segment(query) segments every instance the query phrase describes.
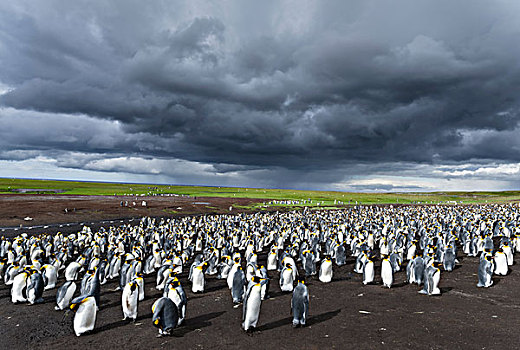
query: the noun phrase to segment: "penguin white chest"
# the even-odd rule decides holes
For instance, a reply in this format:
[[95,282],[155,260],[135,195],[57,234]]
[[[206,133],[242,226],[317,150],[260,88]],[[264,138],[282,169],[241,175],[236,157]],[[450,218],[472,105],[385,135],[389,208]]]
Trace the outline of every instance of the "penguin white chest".
[[373,282],[374,278],[374,263],[371,261],[367,261],[364,267],[363,274],[363,284],[367,284]]
[[328,260],[324,260],[320,266],[319,280],[324,283],[326,283],[331,282],[333,274],[332,267],[332,261]]
[[233,279],[235,274],[237,270],[240,265],[235,263],[232,267],[228,274],[227,279],[228,288],[231,289],[232,289],[233,283]]
[[508,264],[506,255],[504,253],[498,252],[495,256],[495,266],[494,273],[498,275],[506,275],[508,271]]
[[197,268],[196,267],[193,271],[192,282],[192,292],[196,293],[199,292],[204,292],[204,282],[205,284],[204,278],[204,274],[202,270]]
[[289,292],[293,290],[293,284],[294,280],[292,272],[292,269],[285,269],[282,271],[282,275],[280,281],[280,286],[281,290],[285,292]]
[[23,294],[23,290],[26,288],[27,284],[27,274],[22,272],[14,277],[12,285],[11,296],[12,302],[15,303],[22,302],[26,302],[27,300],[25,296]]
[[133,292],[129,286],[130,285],[126,285],[123,291],[122,298],[122,306],[123,310],[124,318],[130,318],[134,319],[137,317],[138,303],[138,291],[136,288]]
[[389,260],[385,258],[382,262],[381,267],[381,275],[383,283],[384,286],[389,288],[392,286],[393,280],[393,272],[391,264]]
[[95,300],[93,297],[89,297],[79,306],[74,318],[74,330],[77,336],[79,336],[85,332],[93,330],[95,325],[97,310]]
[[250,292],[247,300],[246,311],[244,319],[244,330],[247,330],[252,327],[256,327],[258,320],[260,311],[261,303],[261,289],[260,285],[255,285]]
[[74,282],[73,281],[67,289],[64,297],[62,298],[64,299],[59,300],[57,304],[58,304],[59,309],[62,310],[66,308],[70,305],[70,302],[76,290],[76,286]]
[[180,298],[179,294],[176,289],[172,288],[174,289],[170,289],[168,293],[168,298],[172,300],[177,306],[178,307],[181,302],[181,298]]
[[416,252],[416,245],[414,244],[408,248],[407,255],[407,260],[412,260]]
[[430,291],[430,295],[440,295],[441,293],[440,288],[439,290],[438,286],[440,279],[441,273],[439,269],[437,269],[433,274],[431,278],[431,280],[429,284]]
[[276,270],[277,266],[277,264],[276,253],[270,253],[267,260],[267,270]]

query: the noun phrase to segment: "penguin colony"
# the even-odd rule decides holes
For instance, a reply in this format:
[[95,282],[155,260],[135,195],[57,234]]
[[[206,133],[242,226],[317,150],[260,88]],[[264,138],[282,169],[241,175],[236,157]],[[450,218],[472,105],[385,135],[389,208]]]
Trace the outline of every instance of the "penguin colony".
[[[520,227],[518,205],[489,205],[467,207],[441,206],[390,207],[360,206],[333,211],[270,213],[190,217],[167,219],[142,218],[139,225],[103,228],[94,233],[86,226],[79,233],[31,236],[22,234],[12,239],[2,237],[0,241],[0,279],[11,288],[11,302],[37,304],[44,302],[43,292],[56,288],[56,310],[74,311],[73,329],[77,337],[93,330],[100,304],[100,290],[109,279],[118,281],[123,319],[137,320],[140,302],[145,298],[144,275],[155,275],[155,288],[164,293],[152,306],[152,325],[158,328],[159,336],[170,335],[172,330],[183,325],[186,319],[188,301],[184,289],[186,285],[194,293],[205,293],[207,275],[213,275],[226,281],[230,291],[230,301],[237,307],[242,304],[242,330],[251,331],[257,327],[262,303],[269,299],[269,290],[274,287],[291,294],[292,327],[305,326],[309,311],[309,291],[304,279],[317,278],[322,283],[330,283],[334,277],[334,269],[346,264],[348,254],[355,259],[353,273],[363,274],[363,284],[381,283],[384,288],[393,288],[395,272],[406,269],[407,283],[418,285],[418,294],[440,295],[441,270],[449,274],[458,263],[457,256],[479,256],[478,279],[475,286],[487,288],[493,285],[493,275],[507,275],[516,252],[520,251]],[[279,287],[270,286],[270,282],[275,273],[279,275]],[[266,265],[258,264],[259,253],[267,254]],[[189,271],[188,281],[180,281],[178,277],[184,271]]]

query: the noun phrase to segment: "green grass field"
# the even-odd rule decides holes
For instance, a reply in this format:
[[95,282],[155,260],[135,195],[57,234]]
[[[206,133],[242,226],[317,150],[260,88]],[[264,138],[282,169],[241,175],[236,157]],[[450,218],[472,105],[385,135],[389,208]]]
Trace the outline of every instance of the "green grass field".
[[[199,197],[227,197],[265,199],[271,206],[300,206],[305,205],[310,206],[331,207],[341,206],[347,204],[386,204],[397,203],[401,204],[420,203],[447,203],[451,204],[460,203],[468,204],[475,203],[499,203],[520,200],[520,191],[494,192],[452,192],[404,193],[366,193],[292,190],[222,187],[190,186],[176,186],[145,184],[134,184],[64,181],[0,178],[0,193],[16,193],[22,191],[28,194],[41,193],[53,193],[54,190],[61,194],[84,195],[139,195],[168,194],[187,195]],[[278,201],[299,201],[293,204],[278,203]]]

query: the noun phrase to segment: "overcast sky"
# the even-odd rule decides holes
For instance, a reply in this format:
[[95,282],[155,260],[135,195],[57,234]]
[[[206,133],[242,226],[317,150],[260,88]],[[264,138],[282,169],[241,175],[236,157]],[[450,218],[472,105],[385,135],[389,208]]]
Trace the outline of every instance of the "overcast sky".
[[194,1],[17,0],[0,2],[0,177],[18,177],[340,190],[347,191],[520,190],[520,1],[506,1],[420,1],[303,1]]

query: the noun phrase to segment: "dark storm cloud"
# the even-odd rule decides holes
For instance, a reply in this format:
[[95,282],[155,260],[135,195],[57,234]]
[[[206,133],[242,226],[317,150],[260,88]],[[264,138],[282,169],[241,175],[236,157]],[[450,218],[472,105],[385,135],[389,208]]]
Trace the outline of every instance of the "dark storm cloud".
[[[137,1],[98,2],[24,1],[0,4],[0,83],[8,88],[0,97],[4,139],[0,141],[2,159],[30,156],[36,149],[57,160],[59,166],[124,172],[121,160],[111,164],[64,160],[67,152],[106,154],[107,158],[143,157],[147,159],[176,159],[212,165],[206,171],[221,174],[244,173],[255,181],[267,175],[271,185],[291,183],[297,177],[304,185],[337,182],[368,169],[374,174],[376,163],[384,164],[386,174],[419,164],[446,164],[518,161],[520,143],[516,136],[519,119],[520,47],[514,44],[520,33],[520,6],[513,2],[459,1],[407,1],[397,5],[382,1],[264,1],[232,1],[227,3],[155,1],[145,5]],[[138,172],[138,161],[130,172]]]

